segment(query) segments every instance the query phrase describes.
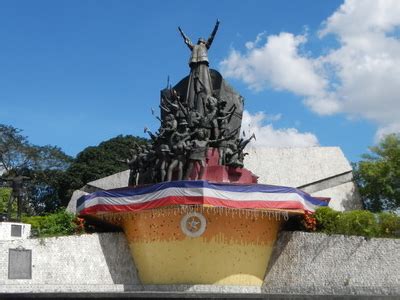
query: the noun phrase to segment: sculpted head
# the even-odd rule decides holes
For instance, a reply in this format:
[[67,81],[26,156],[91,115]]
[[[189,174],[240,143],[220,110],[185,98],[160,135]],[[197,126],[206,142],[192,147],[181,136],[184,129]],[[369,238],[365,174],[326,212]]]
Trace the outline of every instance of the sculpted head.
[[197,44],[199,45],[202,44],[206,44],[206,40],[204,38],[200,37],[198,40]]

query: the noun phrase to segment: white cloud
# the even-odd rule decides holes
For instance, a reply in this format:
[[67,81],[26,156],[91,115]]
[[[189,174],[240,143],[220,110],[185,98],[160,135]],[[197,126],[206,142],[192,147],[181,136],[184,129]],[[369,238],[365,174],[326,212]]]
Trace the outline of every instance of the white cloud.
[[347,0],[340,6],[338,10],[325,21],[325,28],[319,33],[322,35],[329,33],[336,33],[341,37],[345,37],[354,36],[368,32],[379,32],[384,33],[394,29],[400,22],[400,8],[398,0]]
[[254,42],[250,41],[249,41],[245,43],[245,47],[249,50],[253,49],[256,46],[258,46],[262,39],[262,38],[265,34],[265,32],[261,32],[263,33],[259,33],[256,37],[255,41]]
[[265,119],[271,122],[274,122],[280,120],[282,118],[282,114],[280,112],[279,114],[271,115],[266,115],[266,118]]
[[325,22],[325,26],[321,32],[321,37],[332,33],[338,40],[341,46],[320,59],[335,70],[333,75],[340,79],[340,84],[335,91],[336,98],[341,100],[342,110],[350,115],[359,116],[374,121],[381,127],[380,131],[385,131],[389,128],[400,128],[394,125],[399,120],[400,108],[399,94],[400,78],[400,40],[390,35],[394,29],[400,25],[400,1],[383,0],[368,0],[360,1],[348,0]]
[[277,90],[287,90],[305,97],[305,101],[312,107],[322,114],[330,114],[338,111],[338,105],[330,100],[331,96],[326,92],[327,88],[327,82],[320,72],[320,62],[315,60],[310,59],[300,53],[299,47],[307,41],[306,35],[294,35],[290,33],[283,32],[278,35],[269,35],[264,45],[256,47],[255,45],[260,43],[260,38],[258,35],[255,43],[250,44],[246,43],[248,51],[244,55],[233,49],[227,58],[221,62],[221,71],[225,76],[242,80],[253,90],[260,91],[266,88],[271,87]]
[[324,115],[340,112],[347,114],[351,118],[365,118],[378,124],[377,138],[389,131],[400,132],[399,120],[400,110],[400,41],[398,35],[400,27],[400,0],[348,0],[325,21],[319,33],[323,44],[325,36],[330,35],[337,39],[339,47],[330,49],[327,54],[319,57],[311,57],[302,53],[300,49],[308,41],[305,35],[296,36],[285,32],[267,37],[263,44],[252,43],[243,54],[233,49],[227,58],[221,62],[222,71],[226,76],[243,80],[251,89],[258,90],[269,88],[289,91],[302,97],[305,105],[318,114]]
[[298,132],[298,130],[294,128],[275,129],[272,124],[263,125],[263,123],[268,120],[268,116],[262,112],[251,115],[246,109],[243,114],[242,125],[242,129],[247,137],[254,133],[256,137],[256,140],[252,140],[251,145],[255,147],[307,147],[318,146],[318,138],[313,134],[308,132],[304,133]]
[[392,133],[399,133],[400,131],[400,122],[398,123],[391,123],[390,125],[383,127],[379,128],[375,135],[375,142],[377,142],[383,138],[385,136]]
[[226,76],[241,79],[253,89],[257,90],[261,90],[269,86],[278,89],[285,89],[303,95],[311,95],[323,91],[325,83],[314,71],[313,62],[299,55],[297,47],[306,42],[306,37],[302,35],[296,36],[289,33],[280,33],[282,34],[268,36],[266,43],[259,47],[252,46],[248,48],[247,53],[243,55],[236,50],[232,50],[228,58],[221,62],[222,71]]

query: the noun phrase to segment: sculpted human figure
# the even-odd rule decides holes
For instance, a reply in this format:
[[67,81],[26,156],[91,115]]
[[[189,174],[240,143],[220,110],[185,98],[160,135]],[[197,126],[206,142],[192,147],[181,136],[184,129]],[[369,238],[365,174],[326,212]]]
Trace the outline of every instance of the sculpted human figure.
[[165,119],[165,120],[166,121],[161,124],[160,135],[164,136],[164,135],[173,133],[177,128],[178,123],[174,115],[172,114],[168,114]]
[[185,176],[185,180],[189,179],[194,167],[198,164],[200,168],[197,179],[203,179],[206,163],[207,151],[210,143],[218,143],[225,140],[229,139],[233,136],[229,136],[219,139],[211,140],[207,138],[206,132],[202,127],[195,132],[196,138],[192,140],[189,146],[189,163],[186,172]]
[[17,220],[21,220],[23,200],[24,195],[25,191],[24,185],[24,181],[30,179],[30,177],[19,175],[14,172],[11,171],[2,179],[8,182],[11,188],[12,189],[11,194],[8,200],[7,213],[7,217],[9,221],[11,218],[12,204],[16,199],[17,203]]
[[128,165],[130,171],[129,176],[128,182],[128,186],[133,186],[137,185],[138,175],[139,171],[138,166],[138,146],[139,145],[135,144],[135,149],[131,148],[132,149],[129,149],[130,154],[130,158],[124,159],[117,159],[118,162],[125,163]]
[[[159,150],[156,161],[156,165],[154,169],[155,173],[159,172],[159,177],[161,182],[165,180],[167,173],[168,166],[170,159],[170,149],[168,145],[166,144],[161,144],[159,148]],[[158,176],[155,174],[153,174],[153,178],[155,178]]]
[[173,95],[173,96],[171,100],[167,98],[163,98],[162,105],[160,105],[160,108],[166,113],[172,114],[175,118],[177,122],[178,123],[184,120],[188,121],[189,115],[189,110],[186,103],[181,101],[180,97],[174,89],[171,94]]
[[244,149],[251,140],[256,138],[255,134],[254,133],[249,137],[251,138],[246,139],[246,140],[242,138],[236,140],[234,144],[232,143],[228,149],[229,150],[226,154],[227,158],[227,165],[234,167],[236,167],[243,168],[244,164],[243,165],[244,157],[249,153],[243,153]]
[[138,145],[137,157],[136,162],[137,160],[137,171],[136,184],[143,182],[146,177],[147,165],[147,158],[149,154],[149,152],[146,145]]
[[203,127],[208,129],[210,137],[216,139],[219,137],[218,113],[218,110],[217,105],[218,101],[215,97],[211,96],[209,96],[207,100],[205,112],[205,116],[203,119]]
[[200,115],[197,111],[193,111],[193,110],[189,112],[188,120],[189,128],[193,131],[198,128],[202,126],[202,122],[204,118],[204,117]]
[[217,118],[219,123],[219,127],[220,131],[223,131],[229,128],[229,122],[236,110],[236,105],[232,105],[230,109],[229,110],[225,110],[226,104],[227,102],[224,100],[222,100],[218,102],[218,113]]
[[238,127],[237,129],[230,131],[228,129],[222,130],[220,131],[220,135],[218,141],[217,139],[217,144],[219,155],[219,159],[218,164],[221,165],[225,165],[227,164],[227,160],[226,155],[227,157],[227,152],[230,146],[234,142],[232,139],[237,133],[239,129]]
[[167,180],[170,181],[172,180],[173,172],[177,167],[178,170],[178,175],[177,180],[183,180],[183,168],[186,162],[186,154],[187,146],[186,142],[191,136],[189,129],[187,127],[188,123],[186,121],[182,121],[178,126],[178,130],[171,135],[170,144],[172,151],[172,160],[169,166],[168,171]]
[[208,96],[212,95],[213,88],[212,87],[212,82],[209,69],[208,50],[211,46],[219,26],[219,20],[217,20],[214,28],[210,36],[207,41],[203,38],[199,38],[197,43],[195,46],[185,34],[180,27],[178,27],[179,31],[183,38],[185,43],[191,51],[191,56],[189,62],[190,70],[191,68],[187,91],[186,100],[190,108],[197,110],[200,114],[204,114],[204,105]]
[[138,178],[139,172],[137,158],[138,160],[138,155],[137,150],[133,149],[130,149],[130,151],[131,157],[126,161],[128,166],[130,170],[130,173],[128,185],[132,186],[137,185]]
[[189,179],[194,167],[198,164],[200,168],[198,179],[202,179],[204,174],[204,170],[206,165],[206,156],[209,142],[210,142],[207,138],[203,129],[199,129],[196,133],[196,139],[192,140],[190,146],[189,163],[186,171],[185,178],[186,180]]
[[219,158],[219,165],[225,165],[226,163],[226,151],[228,147],[228,143],[227,139],[223,139],[228,136],[232,136],[233,137],[232,133],[237,132],[238,129],[234,130],[235,131],[230,131],[229,126],[229,122],[236,109],[236,107],[234,104],[229,110],[225,111],[226,101],[222,100],[219,103],[218,116],[217,116],[219,131],[219,136],[218,136],[221,140],[222,141],[218,144]]

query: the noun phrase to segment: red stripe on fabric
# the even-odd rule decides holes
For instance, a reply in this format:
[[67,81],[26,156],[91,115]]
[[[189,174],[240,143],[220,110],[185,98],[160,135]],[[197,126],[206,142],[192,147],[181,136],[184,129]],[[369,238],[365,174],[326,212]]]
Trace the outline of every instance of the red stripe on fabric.
[[191,197],[185,196],[170,196],[143,203],[135,203],[123,205],[115,205],[99,204],[83,209],[80,213],[81,215],[90,214],[95,214],[101,212],[132,212],[157,208],[173,205],[210,205],[214,207],[221,207],[241,209],[285,209],[289,210],[294,209],[299,209],[306,210],[304,206],[300,202],[291,200],[270,201],[266,200],[258,201],[242,201],[224,200],[214,197],[192,196]]

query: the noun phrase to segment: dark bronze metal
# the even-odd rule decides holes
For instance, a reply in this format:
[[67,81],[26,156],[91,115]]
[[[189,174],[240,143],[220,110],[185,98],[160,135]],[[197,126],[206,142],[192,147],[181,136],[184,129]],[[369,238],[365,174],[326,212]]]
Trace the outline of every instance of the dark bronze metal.
[[26,196],[26,189],[24,185],[25,181],[31,178],[20,175],[16,175],[12,176],[11,174],[16,172],[11,171],[2,176],[2,180],[8,182],[8,185],[12,190],[8,200],[7,211],[7,219],[11,221],[12,203],[17,200],[17,220],[19,221],[21,220],[23,203],[24,199]]
[[173,87],[169,86],[161,91],[160,102],[160,117],[156,116],[161,124],[157,132],[152,132],[145,127],[145,132],[149,134],[151,142],[146,146],[136,145],[131,151],[131,157],[122,161],[128,164],[130,171],[129,185],[133,186],[143,184],[175,180],[189,179],[193,169],[197,166],[199,170],[197,179],[202,179],[206,165],[208,147],[218,148],[219,158],[218,164],[242,169],[245,155],[244,147],[256,136],[252,135],[247,141],[239,137],[243,108],[244,99],[223,79],[220,73],[209,68],[208,53],[219,27],[218,19],[211,34],[207,40],[200,38],[195,46],[179,26],[178,29],[185,43],[191,51],[189,63],[190,69],[190,74]]

